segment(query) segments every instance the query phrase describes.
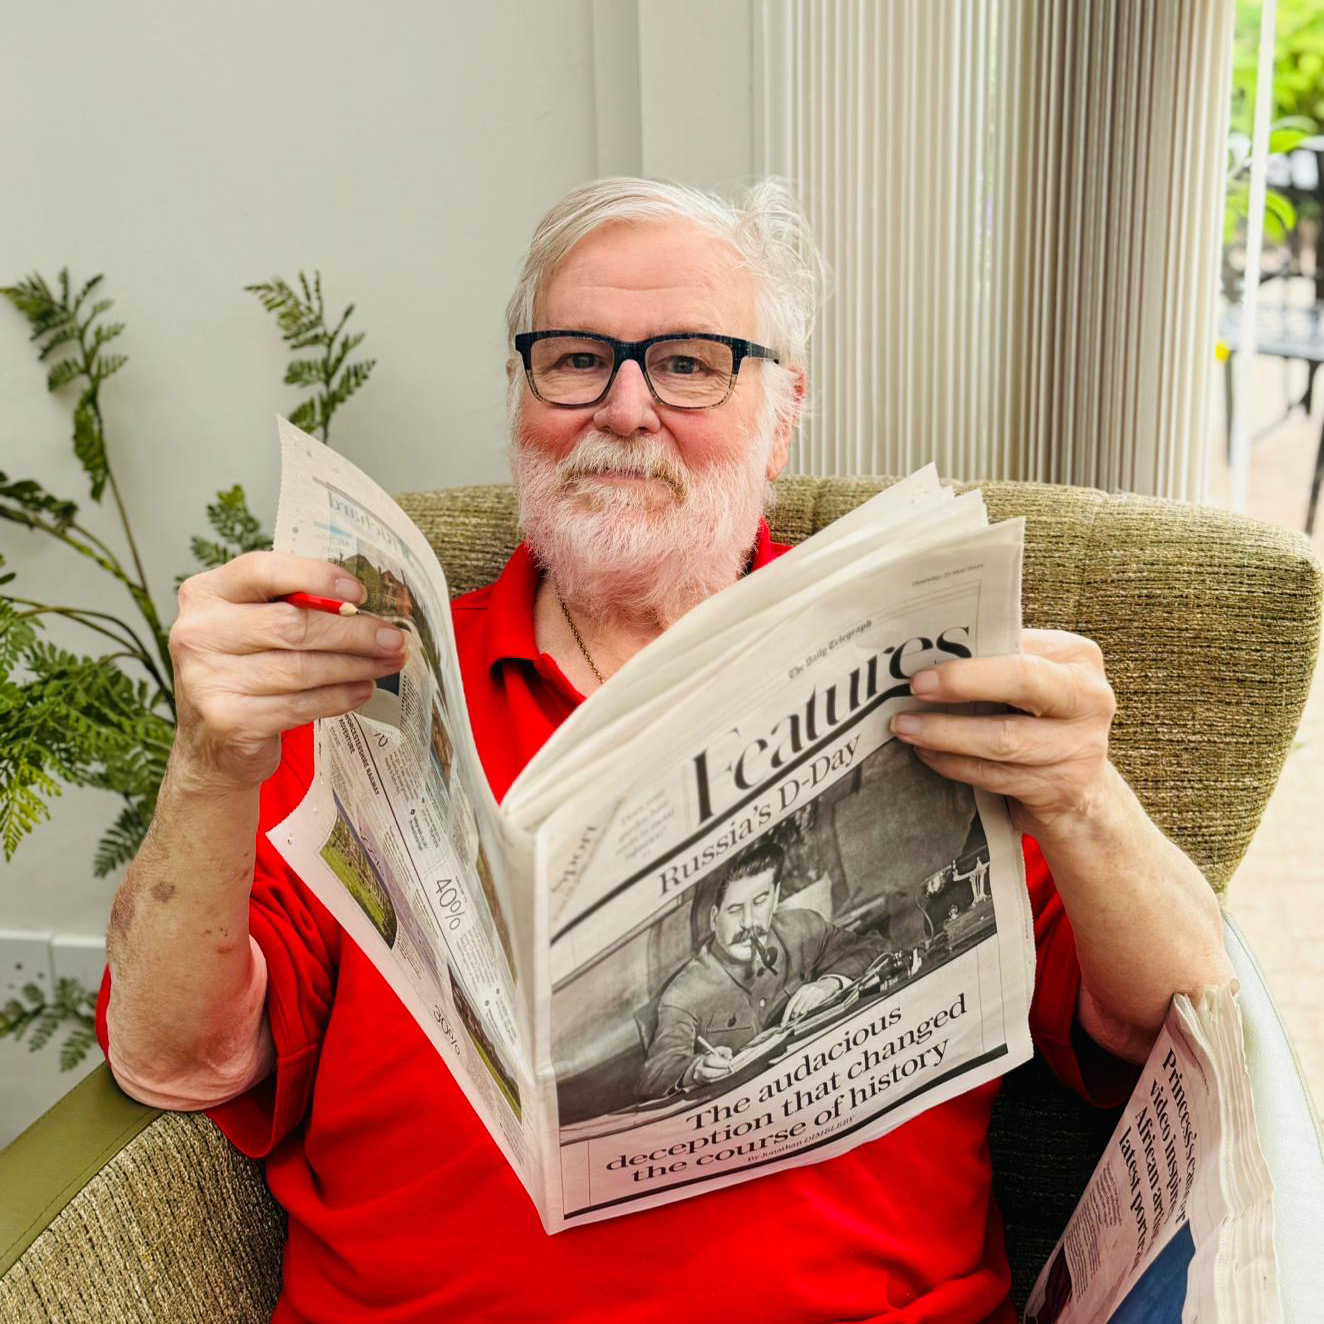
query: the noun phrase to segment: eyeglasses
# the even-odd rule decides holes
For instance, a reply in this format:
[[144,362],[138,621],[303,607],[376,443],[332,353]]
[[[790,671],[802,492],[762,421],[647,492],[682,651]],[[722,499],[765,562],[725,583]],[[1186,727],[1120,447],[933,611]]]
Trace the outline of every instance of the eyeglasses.
[[547,404],[569,407],[596,405],[605,398],[623,361],[637,361],[653,396],[662,404],[675,408],[700,409],[722,404],[730,394],[744,358],[757,358],[780,362],[773,350],[746,340],[706,333],[676,332],[630,343],[590,332],[551,330],[521,333],[514,340],[534,396]]

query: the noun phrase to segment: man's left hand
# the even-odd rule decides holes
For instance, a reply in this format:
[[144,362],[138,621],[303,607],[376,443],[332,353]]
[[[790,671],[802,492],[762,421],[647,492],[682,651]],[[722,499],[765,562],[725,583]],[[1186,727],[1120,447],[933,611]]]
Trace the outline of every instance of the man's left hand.
[[782,1017],[784,1026],[793,1022],[827,1001],[842,989],[843,984],[836,976],[828,975],[809,983],[802,984],[792,995],[788,1002]]
[[923,761],[941,775],[1006,796],[1016,830],[1042,839],[1065,827],[1076,816],[1088,810],[1111,783],[1107,741],[1116,705],[1097,644],[1084,637],[1064,631],[1024,630],[1021,653],[998,657],[957,659],[912,676],[912,693],[929,703],[994,702],[1016,710],[994,716],[915,711],[894,718],[893,731],[913,747]]

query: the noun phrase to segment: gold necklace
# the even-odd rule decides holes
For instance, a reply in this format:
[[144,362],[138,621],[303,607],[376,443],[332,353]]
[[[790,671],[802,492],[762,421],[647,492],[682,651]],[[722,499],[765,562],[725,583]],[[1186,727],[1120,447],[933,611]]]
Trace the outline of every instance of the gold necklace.
[[579,648],[584,658],[600,685],[605,683],[605,679],[596,665],[557,587],[553,586],[566,621]]

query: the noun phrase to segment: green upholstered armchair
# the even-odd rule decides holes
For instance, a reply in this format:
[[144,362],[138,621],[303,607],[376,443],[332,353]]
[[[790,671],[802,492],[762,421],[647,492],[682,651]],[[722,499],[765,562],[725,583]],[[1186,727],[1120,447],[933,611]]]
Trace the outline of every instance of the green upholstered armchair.
[[[1251,839],[1289,748],[1310,683],[1320,627],[1321,567],[1303,538],[1261,523],[1194,506],[1043,485],[994,483],[983,486],[992,517],[1027,517],[1024,610],[1026,625],[1071,629],[1100,643],[1119,699],[1113,756],[1153,816],[1191,855],[1221,893]],[[260,1167],[240,1157],[202,1115],[162,1114],[124,1098],[103,1066],[0,1154],[0,1318],[15,1324],[47,1320],[239,1321],[267,1319],[278,1290],[284,1220],[265,1190]],[[1277,1240],[1289,1322],[1324,1319],[1324,1268],[1317,1246],[1324,1177],[1319,1131],[1288,1041],[1246,946],[1230,923],[1226,940],[1240,979],[1258,1118],[1278,1194]],[[1002,1092],[991,1142],[1019,1304],[1060,1232],[1112,1127],[1113,1116],[1094,1113],[1059,1087],[1036,1060],[1010,1075]],[[401,502],[434,544],[458,594],[495,578],[516,540],[510,488],[492,486],[410,495]],[[783,479],[773,535],[797,542],[880,488],[880,480]]]

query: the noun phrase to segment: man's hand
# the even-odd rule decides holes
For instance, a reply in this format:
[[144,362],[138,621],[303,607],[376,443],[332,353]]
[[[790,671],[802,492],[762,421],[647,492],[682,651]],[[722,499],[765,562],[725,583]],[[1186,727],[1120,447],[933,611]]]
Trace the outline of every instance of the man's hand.
[[919,757],[941,775],[1007,796],[1014,827],[1038,840],[1072,925],[1082,977],[1078,1008],[1081,1025],[1101,1046],[1136,1063],[1144,1061],[1175,991],[1193,995],[1230,977],[1217,899],[1193,862],[1158,829],[1108,758],[1108,738],[1116,703],[1096,644],[1066,631],[1024,631],[1022,654],[1004,657],[959,659],[913,676],[911,689],[920,699],[941,703],[998,702],[1017,710],[996,716],[915,712],[893,719],[896,735],[914,746]]
[[696,1060],[693,1069],[693,1077],[701,1083],[710,1083],[728,1076],[732,1069],[731,1063],[733,1056],[732,1050],[723,1044],[715,1047]]
[[1018,830],[1041,839],[1050,836],[1091,807],[1110,784],[1108,737],[1116,705],[1098,646],[1087,638],[1063,631],[1025,630],[1021,654],[998,657],[959,659],[916,674],[911,680],[913,694],[925,701],[943,703],[990,702],[1006,704],[1016,711],[990,716],[916,711],[895,717],[892,728],[899,738],[914,746],[919,757],[941,775],[1009,797],[1012,819]]
[[297,590],[361,603],[364,587],[340,567],[319,560],[274,552],[249,552],[220,567],[186,579],[179,590],[179,615],[169,635],[178,706],[178,736],[171,761],[177,776],[198,789],[224,791],[255,787],[273,773],[280,759],[279,734],[317,718],[338,716],[364,704],[371,696],[376,679],[401,670],[405,635],[370,616],[343,618],[273,600]]
[[782,1025],[788,1025],[824,1003],[837,994],[844,986],[840,978],[834,975],[827,975],[809,983],[803,984],[793,993],[787,1004],[782,1017]]

